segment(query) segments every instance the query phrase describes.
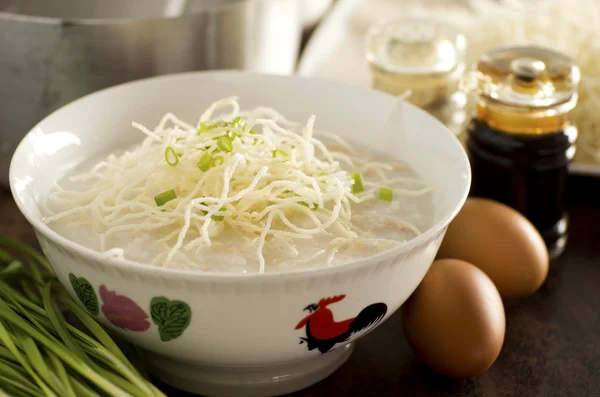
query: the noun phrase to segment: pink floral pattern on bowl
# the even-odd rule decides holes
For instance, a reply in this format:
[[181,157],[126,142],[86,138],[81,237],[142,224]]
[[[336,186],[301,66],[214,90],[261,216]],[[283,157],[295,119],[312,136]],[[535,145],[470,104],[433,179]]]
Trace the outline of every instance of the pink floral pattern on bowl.
[[148,321],[149,315],[132,300],[125,296],[116,294],[116,291],[110,291],[105,285],[101,285],[99,289],[99,293],[103,303],[101,310],[107,320],[117,327],[124,329],[138,332],[142,332],[148,330],[152,324]]

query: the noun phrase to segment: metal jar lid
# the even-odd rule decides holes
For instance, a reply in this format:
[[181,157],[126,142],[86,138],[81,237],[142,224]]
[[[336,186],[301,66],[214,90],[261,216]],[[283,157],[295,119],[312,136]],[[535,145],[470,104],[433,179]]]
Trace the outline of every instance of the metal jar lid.
[[466,48],[465,36],[457,29],[451,25],[431,19],[406,17],[377,23],[369,29],[366,39],[366,56],[373,74],[373,86],[396,96],[408,90],[413,91],[408,100],[423,108],[440,101],[444,101],[457,90],[458,83],[464,71],[464,60]]
[[575,62],[566,55],[546,48],[530,46],[500,48],[490,51],[482,56],[477,65],[478,117],[485,120],[491,125],[510,132],[539,133],[555,131],[568,122],[568,115],[577,103],[580,72]]

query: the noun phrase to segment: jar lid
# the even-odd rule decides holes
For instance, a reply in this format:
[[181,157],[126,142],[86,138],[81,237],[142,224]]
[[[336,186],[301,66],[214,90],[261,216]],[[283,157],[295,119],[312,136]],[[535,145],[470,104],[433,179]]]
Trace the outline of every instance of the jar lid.
[[[477,65],[479,85],[479,95],[485,99],[489,99],[505,105],[518,107],[537,108],[554,106],[569,103],[576,97],[580,76],[579,69],[573,60],[565,55],[546,48],[531,46],[500,48],[488,52],[481,57]],[[564,110],[570,110],[576,102],[569,107]]]
[[431,19],[407,17],[377,23],[369,29],[366,39],[366,57],[371,67],[373,87],[393,95],[401,95],[411,91],[406,100],[426,110],[442,108],[452,101],[454,95],[458,94],[459,82],[465,70],[464,60],[466,48],[466,41],[464,35],[452,25]]
[[558,131],[570,122],[569,112],[576,106],[578,97],[578,85],[580,81],[580,72],[575,62],[566,55],[546,48],[533,46],[521,46],[494,49],[483,55],[477,65],[477,117],[492,127],[507,132],[521,134],[540,134]]
[[452,72],[464,62],[466,43],[464,35],[452,25],[430,19],[406,17],[382,22],[376,24],[369,29],[366,39],[366,57],[371,65],[389,73],[408,75],[444,75]]

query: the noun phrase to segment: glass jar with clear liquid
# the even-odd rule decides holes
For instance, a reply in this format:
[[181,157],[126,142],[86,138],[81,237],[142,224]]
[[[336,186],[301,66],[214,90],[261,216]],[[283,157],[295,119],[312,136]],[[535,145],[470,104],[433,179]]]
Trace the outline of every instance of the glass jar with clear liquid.
[[455,134],[459,133],[465,122],[466,95],[459,90],[459,83],[465,71],[465,61],[466,41],[464,35],[457,29],[451,25],[430,19],[409,17],[380,22],[372,26],[367,33],[366,42],[366,57],[369,63],[372,75],[372,87],[398,97],[410,90],[406,100],[427,111],[450,128]]

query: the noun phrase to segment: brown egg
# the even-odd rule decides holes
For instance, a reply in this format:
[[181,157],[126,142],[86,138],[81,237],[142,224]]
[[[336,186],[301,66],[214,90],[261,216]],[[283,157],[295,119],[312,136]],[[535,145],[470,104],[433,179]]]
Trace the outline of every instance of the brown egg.
[[544,282],[548,273],[549,261],[548,251],[541,236],[535,227],[522,214],[507,206],[495,201],[477,198],[469,198],[460,212],[450,225],[436,257],[459,259],[469,262],[483,270],[492,280],[503,298],[518,298],[528,296],[537,291]]
[[434,262],[418,288],[404,304],[402,310],[404,333],[414,353],[428,366],[435,371],[452,378],[466,378],[481,374],[491,366],[499,355],[505,337],[505,315],[501,297],[491,280],[478,268],[468,263],[458,260],[439,260]]

